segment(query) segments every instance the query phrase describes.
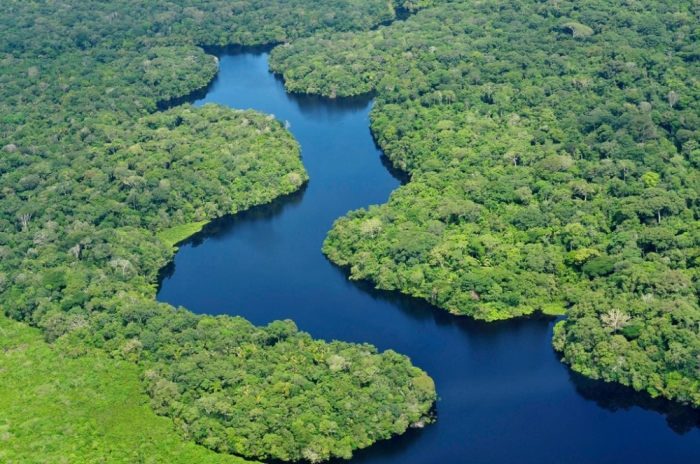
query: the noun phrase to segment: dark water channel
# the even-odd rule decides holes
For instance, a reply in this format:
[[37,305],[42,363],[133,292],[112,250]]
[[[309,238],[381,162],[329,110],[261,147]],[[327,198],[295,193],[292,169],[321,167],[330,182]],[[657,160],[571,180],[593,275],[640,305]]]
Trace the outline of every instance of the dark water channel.
[[392,349],[405,354],[435,379],[441,400],[437,404],[438,422],[358,452],[353,463],[477,463],[700,462],[700,416],[692,410],[627,389],[579,378],[559,362],[550,344],[553,318],[538,318],[500,323],[484,323],[453,317],[420,301],[392,293],[375,291],[370,285],[348,281],[345,272],[329,263],[319,250],[334,220],[353,209],[383,203],[400,183],[398,175],[391,175],[369,132],[370,98],[330,99],[285,94],[283,83],[268,72],[265,52],[249,52],[221,57],[221,73],[199,104],[213,101],[233,108],[261,110],[291,124],[291,130],[302,147],[303,161],[312,179],[304,191],[262,207],[217,221],[182,246],[162,283],[158,299],[202,313],[240,315],[259,325],[278,319],[292,318],[301,329],[318,338],[372,343],[381,350]]

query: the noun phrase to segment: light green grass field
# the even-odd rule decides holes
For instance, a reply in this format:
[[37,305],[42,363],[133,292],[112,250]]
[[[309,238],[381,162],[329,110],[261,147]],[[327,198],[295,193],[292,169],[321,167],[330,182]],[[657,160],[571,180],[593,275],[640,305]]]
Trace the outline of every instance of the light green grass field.
[[182,439],[175,431],[173,422],[169,418],[157,416],[150,408],[139,377],[139,367],[129,362],[115,360],[100,352],[94,351],[78,358],[65,357],[44,341],[38,330],[0,316],[0,463],[184,463],[232,463],[241,464],[247,461],[228,455],[220,455]]
[[173,246],[200,231],[209,221],[203,221],[185,224],[166,229],[156,234],[156,236],[161,242],[170,246]]

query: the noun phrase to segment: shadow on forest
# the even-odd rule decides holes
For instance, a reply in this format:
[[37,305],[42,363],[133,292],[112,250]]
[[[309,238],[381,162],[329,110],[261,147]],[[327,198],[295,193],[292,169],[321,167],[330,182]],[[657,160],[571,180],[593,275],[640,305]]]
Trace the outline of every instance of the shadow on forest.
[[413,13],[409,10],[405,8],[401,7],[397,7],[395,10],[395,18],[382,22],[371,28],[370,30],[376,30],[383,26],[385,27],[390,25],[395,22],[400,21],[404,21],[410,17]]

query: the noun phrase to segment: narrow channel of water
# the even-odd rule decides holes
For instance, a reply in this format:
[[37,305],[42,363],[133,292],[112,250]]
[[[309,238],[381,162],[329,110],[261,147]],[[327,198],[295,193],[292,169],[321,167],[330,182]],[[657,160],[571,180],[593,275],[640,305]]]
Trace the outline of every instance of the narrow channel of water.
[[200,313],[240,315],[259,325],[278,319],[292,319],[305,331],[318,338],[372,343],[382,350],[391,349],[407,355],[435,379],[440,397],[437,423],[355,453],[354,463],[543,463],[698,462],[700,458],[700,413],[674,403],[650,398],[626,388],[590,381],[574,374],[559,362],[550,344],[553,318],[538,318],[497,323],[485,323],[453,317],[418,300],[392,293],[375,291],[369,284],[348,281],[344,272],[327,261],[320,251],[323,241],[334,220],[351,210],[385,202],[400,181],[386,168],[369,132],[370,98],[330,99],[285,94],[283,83],[267,71],[267,54],[259,51],[221,57],[220,74],[198,105],[213,101],[233,108],[261,110],[291,124],[291,130],[302,147],[303,161],[312,180],[304,190],[277,202],[216,221],[182,247],[164,276],[158,299]]

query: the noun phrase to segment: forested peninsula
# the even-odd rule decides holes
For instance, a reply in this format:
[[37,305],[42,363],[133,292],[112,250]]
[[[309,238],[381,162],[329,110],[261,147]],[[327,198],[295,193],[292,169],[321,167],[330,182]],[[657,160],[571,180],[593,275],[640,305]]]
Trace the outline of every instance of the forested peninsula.
[[[395,3],[324,1],[309,9],[304,2],[254,2],[7,1],[0,6],[0,196],[0,304],[8,318],[0,318],[2,411],[0,415],[0,459],[9,460],[30,456],[48,462],[74,458],[79,461],[151,458],[177,462],[237,462],[242,460],[209,450],[249,457],[320,462],[333,456],[349,458],[354,450],[404,432],[411,424],[426,420],[436,397],[433,380],[403,356],[391,351],[379,353],[373,346],[314,340],[288,320],[257,328],[242,318],[199,315],[155,301],[157,272],[173,258],[176,243],[212,219],[270,201],[300,188],[308,179],[292,136],[274,116],[207,105],[199,109],[185,104],[159,113],[157,105],[208,85],[217,72],[217,60],[199,47],[287,42],[314,33],[367,30],[395,17]],[[46,397],[74,407],[47,404]],[[404,7],[414,10],[424,5],[408,3]],[[182,443],[181,436],[204,446]],[[112,414],[121,408],[134,416]]]
[[700,407],[700,310],[698,306],[700,243],[700,93],[699,4],[691,1],[509,1],[447,2],[419,12],[405,21],[365,32],[342,32],[303,39],[272,51],[271,68],[284,76],[288,91],[340,96],[377,92],[371,123],[375,138],[395,165],[410,172],[411,182],[394,192],[386,205],[353,212],[337,221],[324,244],[324,251],[334,263],[349,267],[351,278],[371,280],[379,289],[398,290],[424,299],[452,313],[493,321],[541,312],[567,316],[555,326],[554,346],[575,371]]

